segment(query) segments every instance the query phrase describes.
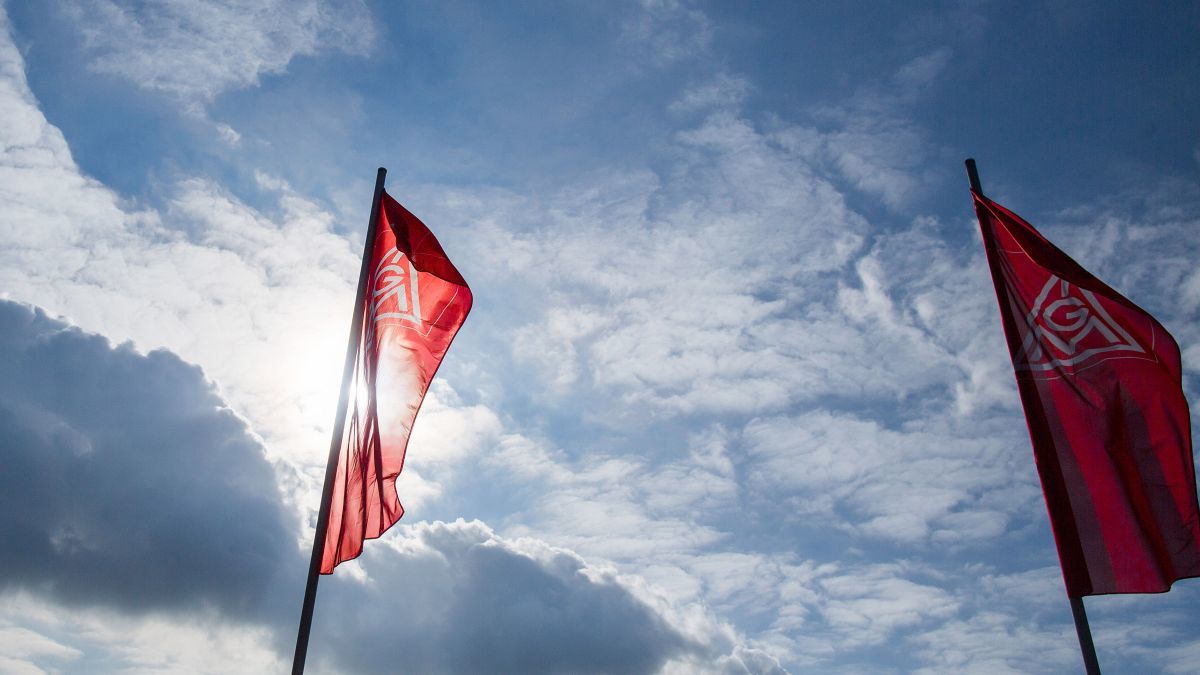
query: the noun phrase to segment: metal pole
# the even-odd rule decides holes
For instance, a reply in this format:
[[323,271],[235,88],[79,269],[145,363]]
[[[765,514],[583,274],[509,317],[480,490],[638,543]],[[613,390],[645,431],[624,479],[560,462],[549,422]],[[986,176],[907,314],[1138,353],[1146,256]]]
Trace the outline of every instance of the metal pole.
[[1077,634],[1079,640],[1087,675],[1100,675],[1100,669],[1082,597],[1069,597]]
[[369,266],[376,232],[379,208],[387,170],[381,166],[378,170],[361,267],[349,338],[347,346],[342,384],[328,458],[325,478],[314,539],[295,651],[292,671],[293,675],[303,675],[318,581],[329,517],[331,495],[337,468],[348,401],[350,382],[353,372],[362,331],[364,298],[368,286]]
[[[1087,675],[1101,675],[1095,648],[1081,597],[1068,596],[1078,637]],[[1047,423],[1041,410],[1030,402],[1036,398],[1037,394],[1026,380],[1018,377],[1017,382],[1028,423],[1032,426],[1044,427]],[[1062,482],[1061,471],[1055,462],[1053,466],[1038,466],[1039,474],[1044,483],[1044,489],[1063,489],[1057,485]],[[974,158],[967,158],[965,163],[971,190],[982,198],[983,193]],[[987,228],[980,225],[985,245],[985,252],[994,277],[996,277],[996,263],[992,250],[995,245]],[[1001,299],[1000,303],[1002,318],[1006,324],[1015,323],[1007,314],[1007,306]],[[1012,336],[1006,326],[1006,336],[1011,342]],[[1060,553],[1060,565],[1063,558]]]
[[983,193],[978,174],[975,160],[972,158],[967,158],[965,163],[971,189],[981,196]]

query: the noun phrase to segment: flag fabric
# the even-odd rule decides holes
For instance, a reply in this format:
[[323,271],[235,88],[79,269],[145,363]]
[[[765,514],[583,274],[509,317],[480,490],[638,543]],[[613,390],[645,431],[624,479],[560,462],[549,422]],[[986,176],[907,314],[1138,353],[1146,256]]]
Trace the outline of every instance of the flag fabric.
[[1166,592],[1177,579],[1200,576],[1200,510],[1197,501],[1188,406],[1182,390],[1179,346],[1158,321],[1085,270],[1014,213],[978,194],[973,194],[1005,331],[1069,596]]
[[329,575],[338,563],[358,557],[365,539],[378,538],[404,514],[394,483],[402,470],[411,429],[426,392],[446,352],[472,306],[472,292],[427,227],[384,191],[380,200],[370,261],[364,272],[369,275],[363,299],[362,324],[330,504],[320,572]]

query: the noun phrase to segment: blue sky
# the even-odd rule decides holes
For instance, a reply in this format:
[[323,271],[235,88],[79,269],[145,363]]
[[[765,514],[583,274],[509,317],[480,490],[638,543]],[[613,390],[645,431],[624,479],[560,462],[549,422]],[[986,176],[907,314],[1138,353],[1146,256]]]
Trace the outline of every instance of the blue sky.
[[[1077,644],[963,175],[962,159],[977,157],[986,192],[1034,223],[1084,265],[1160,318],[1182,345],[1188,398],[1200,394],[1200,221],[1200,10],[1179,2],[1142,11],[1118,2],[740,3],[122,2],[5,2],[0,27],[0,488],[0,672],[275,672],[289,661],[375,167],[387,166],[389,192],[425,220],[471,284],[476,303],[418,418],[399,492],[408,512],[399,526],[320,584],[309,672],[1054,673],[1080,668]],[[1102,665],[1116,672],[1190,672],[1200,655],[1199,582],[1181,581],[1170,594],[1087,599]]]

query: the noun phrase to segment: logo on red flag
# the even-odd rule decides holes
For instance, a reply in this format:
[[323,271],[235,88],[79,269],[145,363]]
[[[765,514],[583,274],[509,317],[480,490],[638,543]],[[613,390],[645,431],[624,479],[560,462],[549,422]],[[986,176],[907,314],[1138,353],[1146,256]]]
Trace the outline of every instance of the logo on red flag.
[[1018,370],[1040,371],[1063,370],[1076,371],[1113,358],[1143,358],[1154,361],[1152,354],[1153,344],[1148,349],[1139,344],[1105,309],[1103,301],[1090,291],[1071,284],[1051,273],[1026,318],[1021,352],[1015,365]]
[[410,260],[393,246],[379,261],[373,275],[373,301],[371,305],[373,323],[389,320],[411,323],[420,331],[422,324],[417,271]]

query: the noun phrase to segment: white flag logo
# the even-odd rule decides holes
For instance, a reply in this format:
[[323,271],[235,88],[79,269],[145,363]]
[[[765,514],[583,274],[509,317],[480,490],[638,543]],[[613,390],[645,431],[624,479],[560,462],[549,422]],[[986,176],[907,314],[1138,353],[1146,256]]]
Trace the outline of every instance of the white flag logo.
[[381,260],[373,276],[373,288],[372,319],[374,323],[386,320],[398,320],[415,324],[418,329],[422,327],[420,300],[418,292],[418,273],[410,260],[393,247]]
[[1113,319],[1093,293],[1059,278],[1052,274],[1038,296],[1031,311],[1026,318],[1021,354],[1022,358],[1016,365],[1017,370],[1042,371],[1067,368],[1075,370],[1089,362],[1121,357],[1149,357],[1147,350]]

